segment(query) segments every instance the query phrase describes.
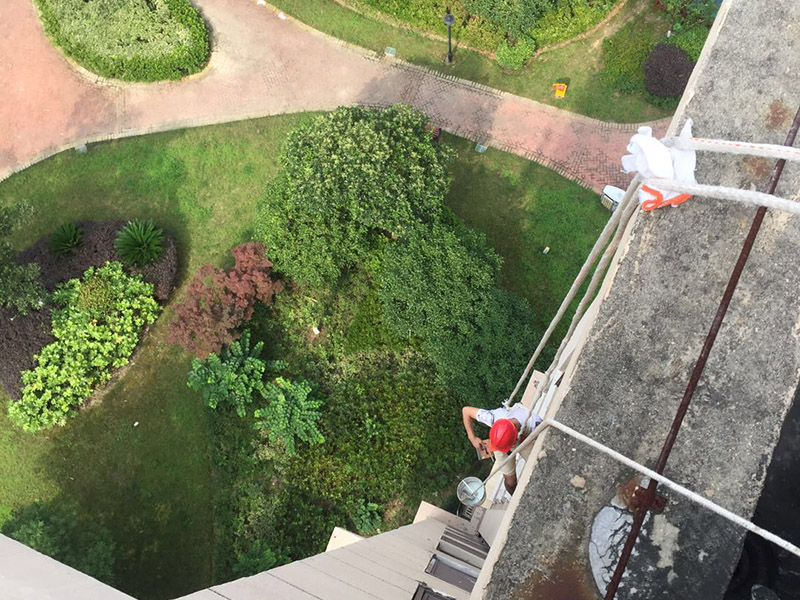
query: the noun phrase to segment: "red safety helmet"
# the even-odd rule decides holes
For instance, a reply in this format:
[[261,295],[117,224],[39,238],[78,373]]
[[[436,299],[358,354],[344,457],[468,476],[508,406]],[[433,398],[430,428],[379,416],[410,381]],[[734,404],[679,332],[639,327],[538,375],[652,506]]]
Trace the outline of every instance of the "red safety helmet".
[[489,451],[508,452],[516,443],[518,435],[517,429],[510,419],[501,419],[496,421],[490,429],[489,444]]

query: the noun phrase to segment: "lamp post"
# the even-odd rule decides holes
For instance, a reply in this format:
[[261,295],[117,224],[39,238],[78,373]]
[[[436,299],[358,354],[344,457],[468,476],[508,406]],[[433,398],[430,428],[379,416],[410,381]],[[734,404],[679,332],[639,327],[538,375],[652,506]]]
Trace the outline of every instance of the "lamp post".
[[451,40],[451,30],[452,26],[455,22],[455,18],[450,12],[449,7],[446,14],[444,18],[444,23],[448,28],[448,53],[447,57],[448,63],[452,63],[453,61],[452,45]]

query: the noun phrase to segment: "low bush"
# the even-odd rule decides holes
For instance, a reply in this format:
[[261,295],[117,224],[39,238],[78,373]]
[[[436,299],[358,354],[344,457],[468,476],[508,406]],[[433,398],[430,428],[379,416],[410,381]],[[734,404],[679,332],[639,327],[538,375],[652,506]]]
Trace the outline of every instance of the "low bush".
[[702,26],[706,28],[710,27],[713,22],[719,7],[717,0],[662,0],[662,4],[670,19],[672,24],[672,31],[679,33],[689,30],[698,26]]
[[496,50],[495,58],[501,66],[512,69],[522,69],[534,53],[536,49],[536,44],[533,39],[527,36],[520,36],[514,43],[510,43],[505,39]]
[[271,278],[272,263],[266,258],[264,246],[258,243],[246,243],[231,249],[235,260],[235,267],[229,273],[210,264],[203,265],[188,285],[184,300],[175,308],[176,318],[170,323],[169,338],[170,343],[181,345],[185,350],[202,359],[212,353],[219,353],[223,346],[228,346],[239,336],[238,329],[243,323],[251,319],[256,302],[269,303],[282,288],[284,284]]
[[75,508],[60,501],[44,502],[37,501],[31,505],[14,510],[9,520],[4,523],[0,529],[2,533],[35,550],[107,584],[113,584],[114,550],[115,546],[109,531],[93,519],[79,518]]
[[262,380],[266,369],[266,362],[260,358],[264,343],[259,342],[250,348],[250,332],[245,330],[239,340],[232,342],[230,346],[223,349],[220,356],[211,353],[203,362],[195,358],[192,363],[192,370],[189,374],[187,383],[190,388],[201,393],[203,401],[209,408],[216,409],[220,404],[232,407],[241,418],[246,417],[246,407],[252,402],[254,393],[258,392],[263,396],[266,390]]
[[[53,294],[53,301],[57,307],[52,314],[52,332],[56,341],[45,347],[35,358],[36,367],[21,374],[23,386],[21,399],[9,405],[9,416],[13,422],[28,432],[64,424],[70,411],[84,402],[96,387],[110,379],[112,369],[124,366],[138,343],[141,329],[155,320],[160,308],[153,298],[153,287],[138,277],[125,274],[120,263],[107,263],[104,267],[87,269],[82,280],[73,279],[59,286]],[[83,290],[87,286],[94,289],[89,295]]]
[[692,28],[679,33],[675,33],[665,40],[668,44],[676,46],[684,50],[689,56],[693,62],[697,62],[704,46],[709,33],[709,29],[701,25]]
[[65,223],[56,229],[51,235],[49,242],[50,250],[57,256],[63,256],[69,254],[82,243],[83,235],[83,228],[73,223]]
[[633,21],[623,27],[616,33],[603,41],[603,58],[604,64],[602,75],[606,82],[617,90],[630,93],[635,92],[644,92],[645,88],[644,75],[644,65],[651,51],[658,41],[654,34],[637,22]]
[[141,267],[151,264],[157,260],[163,251],[164,235],[162,230],[155,227],[152,221],[134,220],[127,223],[119,232],[115,240],[115,249],[124,263]]
[[555,4],[555,0],[462,0],[467,8],[487,20],[497,25],[510,34],[513,39],[527,34],[541,16],[547,11],[552,9]]
[[15,205],[0,207],[0,305],[13,310],[22,315],[26,315],[31,310],[35,310],[42,307],[48,294],[39,280],[40,270],[38,265],[33,263],[21,264],[17,262],[16,255],[6,238],[32,215],[33,209],[28,203],[19,203]]
[[293,381],[282,377],[278,377],[264,387],[263,394],[268,406],[256,410],[254,414],[256,421],[255,428],[265,430],[271,442],[280,442],[291,457],[295,455],[298,441],[313,445],[320,444],[325,440],[317,425],[321,414],[320,410],[324,403],[322,399],[312,398],[312,387],[309,382],[302,380]]
[[648,91],[656,96],[668,98],[682,95],[693,69],[694,64],[688,54],[680,48],[670,44],[660,43],[653,50],[648,58],[644,68],[646,86]]
[[210,51],[209,35],[203,18],[189,0],[74,0],[35,0],[46,32],[54,44],[62,48],[66,54],[91,71],[106,77],[132,81],[152,81],[179,78],[201,70],[207,62]]

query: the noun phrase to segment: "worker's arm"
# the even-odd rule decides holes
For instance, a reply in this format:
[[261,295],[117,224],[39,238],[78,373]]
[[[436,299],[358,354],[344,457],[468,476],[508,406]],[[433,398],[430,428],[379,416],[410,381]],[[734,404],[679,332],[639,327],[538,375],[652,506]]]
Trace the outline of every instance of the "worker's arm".
[[482,440],[474,434],[473,425],[473,421],[477,420],[477,413],[479,409],[475,407],[466,406],[462,408],[463,424],[470,442],[479,451],[482,445]]

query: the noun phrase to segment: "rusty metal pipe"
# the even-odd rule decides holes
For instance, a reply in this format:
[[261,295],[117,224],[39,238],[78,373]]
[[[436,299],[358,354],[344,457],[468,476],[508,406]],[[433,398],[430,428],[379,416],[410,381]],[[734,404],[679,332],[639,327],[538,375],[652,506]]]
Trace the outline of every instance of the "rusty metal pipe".
[[[676,440],[679,431],[717,336],[766,213],[766,207],[759,207],[754,218],[737,260],[702,348],[658,459],[655,471],[662,474]],[[647,513],[652,503],[658,484],[656,480],[650,479],[642,507],[636,511],[629,534],[612,578],[607,587],[604,600],[614,599]],[[779,159],[773,169],[767,191],[770,194],[774,193],[785,165],[785,159]],[[792,146],[800,128],[800,109],[799,107],[783,145]]]

